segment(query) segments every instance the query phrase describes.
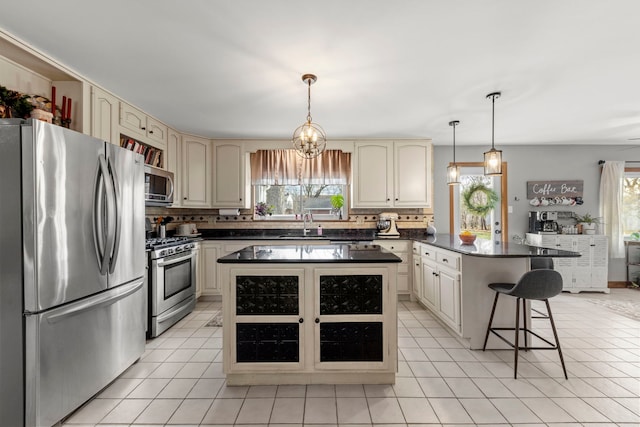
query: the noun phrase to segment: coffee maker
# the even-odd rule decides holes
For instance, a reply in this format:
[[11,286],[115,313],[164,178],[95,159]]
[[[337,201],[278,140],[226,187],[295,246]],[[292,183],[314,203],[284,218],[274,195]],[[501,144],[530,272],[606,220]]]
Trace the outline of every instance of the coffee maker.
[[382,213],[379,215],[379,219],[377,223],[377,236],[381,238],[399,238],[399,233],[397,229],[396,222],[399,217],[397,213]]
[[558,234],[559,227],[557,222],[558,216],[558,212],[554,211],[529,211],[529,233],[544,234]]

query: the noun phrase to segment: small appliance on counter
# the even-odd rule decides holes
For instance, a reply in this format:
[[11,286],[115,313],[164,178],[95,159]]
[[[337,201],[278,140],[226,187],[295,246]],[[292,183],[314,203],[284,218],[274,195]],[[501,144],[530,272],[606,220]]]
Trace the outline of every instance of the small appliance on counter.
[[554,211],[529,211],[529,233],[542,234],[558,234],[560,229],[558,225],[558,212]]
[[399,238],[399,233],[397,227],[396,222],[399,218],[398,213],[392,213],[384,212],[379,215],[379,219],[377,223],[377,237],[382,238]]

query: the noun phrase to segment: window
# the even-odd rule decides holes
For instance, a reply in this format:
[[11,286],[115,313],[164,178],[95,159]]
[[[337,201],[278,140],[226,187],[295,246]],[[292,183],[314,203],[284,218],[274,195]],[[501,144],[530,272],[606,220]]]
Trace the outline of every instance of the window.
[[623,227],[623,232],[624,236],[628,236],[632,233],[640,231],[640,168],[625,168],[625,172],[623,182],[623,211],[622,215]]
[[351,173],[350,166],[350,154],[337,150],[327,150],[315,159],[303,159],[296,154],[294,150],[259,150],[251,155],[251,173],[255,203],[265,203],[270,209],[270,214],[266,218],[274,220],[292,220],[301,219],[303,214],[311,214],[314,220],[338,220],[347,218],[346,208],[349,181]]
[[345,200],[347,192],[347,185],[305,184],[307,185],[254,185],[254,199],[256,203],[263,202],[273,207],[272,213],[267,219],[278,220],[292,220],[301,219],[302,214],[310,213],[314,220],[338,220],[344,218],[344,207],[336,208],[332,202],[340,199]]

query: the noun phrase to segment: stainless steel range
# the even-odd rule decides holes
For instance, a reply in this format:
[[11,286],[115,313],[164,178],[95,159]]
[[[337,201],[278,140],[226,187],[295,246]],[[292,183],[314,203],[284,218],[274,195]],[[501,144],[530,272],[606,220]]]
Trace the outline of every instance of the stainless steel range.
[[186,237],[173,237],[170,238],[147,239],[146,244],[149,256],[148,288],[149,292],[148,307],[148,326],[147,335],[155,338],[192,311],[195,307],[196,301],[196,260],[193,240]]

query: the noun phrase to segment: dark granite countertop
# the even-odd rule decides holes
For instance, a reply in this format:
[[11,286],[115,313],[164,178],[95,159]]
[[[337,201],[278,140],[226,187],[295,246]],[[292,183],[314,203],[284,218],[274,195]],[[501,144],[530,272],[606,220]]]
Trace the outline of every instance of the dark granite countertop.
[[313,245],[294,244],[281,246],[250,246],[218,259],[218,263],[400,263],[401,259],[378,245],[364,244],[341,244]]
[[544,248],[507,242],[505,243],[496,244],[492,241],[478,238],[472,245],[463,244],[457,236],[446,234],[439,234],[419,239],[413,239],[419,242],[431,245],[435,247],[445,249],[465,255],[483,257],[506,258],[541,257],[581,257],[580,252],[575,252],[549,248]]
[[[269,229],[200,229],[199,232],[203,240],[290,240],[295,241],[308,239],[313,240],[342,241],[355,242],[377,240],[376,229],[324,229],[322,235],[318,237],[316,229],[312,229],[305,238],[301,228]],[[410,240],[418,240],[426,237],[425,229],[401,229],[399,239]]]

